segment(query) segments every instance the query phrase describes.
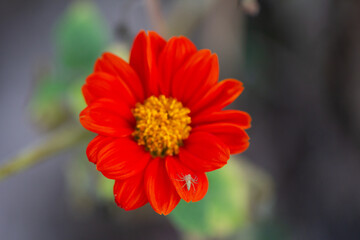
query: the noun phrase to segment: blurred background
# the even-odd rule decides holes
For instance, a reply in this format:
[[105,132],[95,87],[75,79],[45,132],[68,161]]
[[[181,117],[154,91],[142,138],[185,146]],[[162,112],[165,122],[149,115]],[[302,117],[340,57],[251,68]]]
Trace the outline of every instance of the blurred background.
[[[99,0],[93,1],[47,0],[1,0],[0,6],[0,156],[0,238],[5,240],[32,239],[240,239],[248,240],[297,239],[315,240],[360,239],[360,1],[356,0],[137,0]],[[127,60],[132,40],[140,29],[155,30],[166,38],[176,35],[186,35],[200,48],[208,48],[219,55],[220,78],[238,78],[245,84],[245,90],[231,107],[249,112],[253,118],[252,127],[248,132],[251,138],[250,148],[242,155],[232,157],[229,166],[209,175],[210,186],[208,195],[199,203],[181,204],[168,216],[158,216],[148,205],[135,211],[127,212],[115,206],[112,193],[112,182],[102,177],[86,159],[85,150],[87,144],[93,136],[82,129],[77,117],[84,104],[80,90],[96,59],[103,51],[112,51]]]

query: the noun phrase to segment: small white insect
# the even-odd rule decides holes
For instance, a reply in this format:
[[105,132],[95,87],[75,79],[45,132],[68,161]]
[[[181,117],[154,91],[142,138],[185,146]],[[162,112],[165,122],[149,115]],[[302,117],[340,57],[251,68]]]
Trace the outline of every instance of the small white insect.
[[194,178],[190,175],[192,174],[185,174],[187,175],[182,174],[180,177],[178,173],[178,175],[179,179],[175,179],[178,181],[183,181],[185,182],[183,186],[182,187],[182,188],[186,185],[188,191],[190,191],[191,187],[191,185],[194,189],[195,192],[195,189],[196,191],[194,183],[195,184],[199,183],[198,182],[198,178],[196,175]]

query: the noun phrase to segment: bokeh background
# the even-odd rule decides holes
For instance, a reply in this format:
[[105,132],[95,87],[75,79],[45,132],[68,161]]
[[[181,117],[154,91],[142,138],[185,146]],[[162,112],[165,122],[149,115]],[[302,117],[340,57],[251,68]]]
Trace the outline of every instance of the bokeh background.
[[[167,0],[98,0],[94,1],[44,0],[0,0],[0,164],[10,164],[20,158],[29,157],[35,151],[42,162],[0,181],[0,238],[5,240],[32,239],[242,239],[248,240],[295,239],[317,240],[360,239],[360,1],[356,0]],[[156,215],[149,206],[130,212],[115,207],[112,197],[112,186],[96,173],[93,165],[88,163],[84,151],[91,136],[86,135],[76,120],[83,105],[80,89],[96,58],[104,51],[112,51],[126,59],[133,38],[141,28],[155,30],[167,38],[176,35],[186,35],[200,48],[208,48],[219,55],[221,79],[232,77],[242,80],[246,89],[231,107],[250,112],[253,119],[252,127],[248,132],[251,138],[250,148],[243,154],[230,159],[233,165],[210,179],[212,190],[200,205],[180,206],[167,217]]]

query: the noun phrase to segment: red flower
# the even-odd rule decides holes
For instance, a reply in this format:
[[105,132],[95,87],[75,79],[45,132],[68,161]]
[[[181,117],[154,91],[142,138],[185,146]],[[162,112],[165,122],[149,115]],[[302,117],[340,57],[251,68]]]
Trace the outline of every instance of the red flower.
[[87,150],[87,157],[105,177],[115,180],[114,190],[115,200],[118,205],[126,210],[136,209],[149,202],[157,213],[167,215],[175,208],[181,198],[188,202],[201,200],[206,194],[208,187],[208,181],[205,173],[220,168],[226,164],[231,154],[240,153],[247,149],[249,137],[244,130],[250,127],[250,116],[245,112],[234,110],[221,110],[239,96],[243,89],[242,83],[234,79],[228,79],[218,82],[219,69],[217,56],[208,50],[197,50],[194,44],[185,37],[174,37],[167,41],[154,32],[141,31],[134,40],[129,63],[110,53],[106,53],[96,62],[94,72],[87,78],[82,90],[88,106],[80,113],[80,121],[85,128],[98,134],[89,144]]

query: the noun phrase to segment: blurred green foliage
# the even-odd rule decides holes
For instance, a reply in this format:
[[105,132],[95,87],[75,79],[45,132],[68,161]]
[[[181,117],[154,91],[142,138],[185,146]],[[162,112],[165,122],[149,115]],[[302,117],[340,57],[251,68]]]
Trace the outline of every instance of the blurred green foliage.
[[39,127],[46,130],[50,130],[70,120],[77,122],[79,112],[86,106],[81,92],[81,88],[87,75],[91,73],[96,60],[109,45],[110,34],[104,21],[95,5],[89,1],[76,1],[71,4],[55,26],[54,36],[55,52],[55,58],[53,66],[47,66],[50,70],[40,75],[37,81],[29,107],[31,118]]
[[66,94],[66,98],[67,105],[69,108],[69,110],[74,117],[77,118],[79,114],[86,106],[85,102],[81,89],[85,81],[85,77],[76,80],[70,84],[69,85]]
[[40,78],[34,90],[32,99],[31,100],[29,106],[31,118],[39,127],[47,129],[56,126],[61,125],[67,118],[67,113],[66,107],[63,101],[63,94],[66,90],[67,86],[66,82],[55,80],[54,76],[50,75],[45,75]]
[[64,66],[73,69],[81,70],[82,69],[86,72],[91,70],[96,58],[98,58],[109,42],[109,33],[103,20],[96,7],[90,1],[79,1],[72,4],[58,23],[56,27],[55,36],[56,54],[58,58],[58,62]]

